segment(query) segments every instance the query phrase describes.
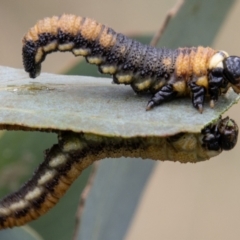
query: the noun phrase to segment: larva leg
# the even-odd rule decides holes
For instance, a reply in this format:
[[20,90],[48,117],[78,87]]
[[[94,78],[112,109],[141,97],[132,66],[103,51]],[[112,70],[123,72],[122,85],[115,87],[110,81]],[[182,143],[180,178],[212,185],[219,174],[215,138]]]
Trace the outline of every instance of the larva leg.
[[174,91],[174,88],[172,84],[168,84],[163,87],[156,93],[154,95],[148,103],[146,109],[146,110],[150,110],[151,109],[155,106],[167,101],[169,101],[176,97],[178,92]]
[[223,69],[221,68],[217,68],[213,70],[212,70],[209,75],[209,93],[211,101],[210,102],[210,107],[212,108],[214,107],[214,103],[218,100],[218,97],[221,93],[221,88],[227,89],[227,81],[224,80],[223,75]]
[[192,103],[195,108],[196,108],[201,114],[203,110],[203,106],[205,97],[205,93],[206,91],[204,87],[202,86],[197,85],[195,82],[191,82],[189,85],[191,89],[192,95]]

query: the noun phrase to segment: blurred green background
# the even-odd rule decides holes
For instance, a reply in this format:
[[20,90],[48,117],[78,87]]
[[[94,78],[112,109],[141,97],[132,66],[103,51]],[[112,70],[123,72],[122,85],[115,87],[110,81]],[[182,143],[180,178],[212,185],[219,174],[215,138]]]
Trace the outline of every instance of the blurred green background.
[[[137,211],[126,236],[125,240],[165,239],[169,240],[180,239],[186,240],[199,239],[216,239],[221,240],[230,239],[235,240],[239,239],[240,233],[239,223],[240,219],[240,189],[238,185],[240,181],[240,166],[238,152],[240,148],[239,144],[232,152],[226,152],[215,158],[208,161],[196,164],[184,164],[168,162],[159,162],[147,185]],[[62,13],[71,13],[91,17],[110,26],[117,31],[125,33],[146,33],[150,34],[156,31],[162,22],[168,9],[174,5],[175,1],[159,0],[140,1],[136,0],[124,0],[118,1],[104,0],[100,1],[94,0],[46,1],[48,0],[36,1],[28,0],[20,1],[2,0],[0,11],[0,26],[1,30],[0,43],[0,64],[12,67],[22,68],[21,51],[21,39],[28,29],[35,24],[37,20],[47,16],[58,15]],[[240,20],[240,1],[235,1],[225,21],[212,46],[217,49],[222,49],[233,55],[240,55],[238,24]],[[48,56],[43,67],[43,71],[58,73],[64,72],[79,60],[69,53],[56,53]],[[15,143],[9,142],[7,146],[3,145],[0,149],[5,154],[6,160],[9,156],[9,152],[14,151],[22,142],[18,139]],[[235,105],[227,114],[240,123],[239,106]],[[73,214],[77,203],[78,199],[74,199],[72,209]],[[27,160],[20,162],[22,171],[24,172],[23,164],[28,164]],[[0,171],[0,184],[4,185],[6,180],[2,180]],[[52,135],[50,141],[56,141]],[[11,178],[6,181],[11,184]],[[14,183],[12,183],[12,189],[14,189]],[[42,151],[47,148],[43,146]],[[37,221],[33,224],[38,225]]]

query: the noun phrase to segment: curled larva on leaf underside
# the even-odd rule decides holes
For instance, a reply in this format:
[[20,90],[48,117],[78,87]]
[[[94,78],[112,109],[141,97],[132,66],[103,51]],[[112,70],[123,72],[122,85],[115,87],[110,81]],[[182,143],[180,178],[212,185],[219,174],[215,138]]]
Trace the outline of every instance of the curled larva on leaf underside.
[[208,159],[219,154],[223,150],[230,150],[236,145],[238,136],[238,127],[234,120],[227,117],[209,125],[203,129],[201,133],[180,133],[170,137],[138,137],[126,138],[99,136],[91,134],[84,134],[69,132],[59,132],[59,142],[46,152],[45,160],[38,168],[30,180],[17,191],[0,200],[0,229],[23,225],[33,220],[38,218],[54,206],[65,193],[73,182],[81,173],[86,168],[95,161],[103,159],[107,157],[118,158],[123,156],[128,157],[140,157],[143,159],[164,160],[179,161],[183,163],[190,162],[194,163]]

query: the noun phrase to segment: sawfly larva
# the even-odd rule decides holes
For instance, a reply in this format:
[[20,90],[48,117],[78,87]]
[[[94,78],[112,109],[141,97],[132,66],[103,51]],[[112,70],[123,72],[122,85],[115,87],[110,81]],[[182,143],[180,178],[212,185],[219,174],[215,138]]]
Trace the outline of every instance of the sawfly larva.
[[70,51],[76,56],[84,56],[89,63],[98,65],[100,73],[113,75],[113,83],[130,85],[136,93],[149,91],[154,94],[148,103],[146,109],[148,110],[164,102],[174,99],[175,97],[189,95],[192,97],[192,105],[202,113],[205,96],[209,96],[210,100],[210,105],[213,109],[215,103],[218,99],[219,95],[226,93],[230,86],[236,93],[240,93],[240,58],[236,56],[230,56],[224,51],[217,51],[208,47],[201,47],[179,48],[174,50],[162,48],[157,48],[142,44],[137,41],[131,39],[120,33],[117,33],[112,29],[89,18],[65,14],[59,17],[46,18],[40,21],[33,27],[29,31],[23,38],[23,46],[22,51],[24,68],[29,74],[32,79],[36,77],[40,74],[41,65],[47,54],[56,51]]

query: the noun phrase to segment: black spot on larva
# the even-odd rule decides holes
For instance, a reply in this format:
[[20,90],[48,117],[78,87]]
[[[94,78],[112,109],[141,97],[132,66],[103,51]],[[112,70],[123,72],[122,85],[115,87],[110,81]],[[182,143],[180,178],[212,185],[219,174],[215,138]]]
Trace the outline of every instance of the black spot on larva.
[[25,70],[25,71],[30,72],[35,72],[36,70],[35,57],[38,47],[37,43],[32,41],[26,41],[22,49],[23,63]]
[[27,215],[29,210],[30,210],[30,207],[25,207],[25,208],[18,210],[14,211],[14,217],[19,218],[23,217]]
[[72,34],[64,32],[60,29],[58,31],[58,43],[60,44],[64,44],[68,43],[75,42],[75,36],[72,35]]
[[57,184],[58,186],[60,176],[58,173],[58,175],[54,177],[51,181],[47,182],[44,187],[50,192],[54,192],[54,188],[55,188]]
[[95,43],[95,45],[93,42],[92,46],[92,50],[90,56],[100,56],[98,57],[104,56],[105,48],[104,50],[104,46],[103,48],[99,43]]
[[57,36],[54,35],[50,33],[43,33],[39,34],[38,42],[38,46],[43,47],[41,46],[45,46],[53,41],[58,39]]
[[89,41],[82,36],[81,33],[79,33],[75,36],[74,41],[75,45],[74,48],[76,49],[81,48],[85,48],[89,45]]
[[0,226],[4,227],[5,224],[4,224],[6,221],[6,217],[5,216],[1,216],[0,214]]

